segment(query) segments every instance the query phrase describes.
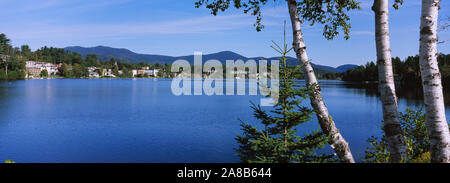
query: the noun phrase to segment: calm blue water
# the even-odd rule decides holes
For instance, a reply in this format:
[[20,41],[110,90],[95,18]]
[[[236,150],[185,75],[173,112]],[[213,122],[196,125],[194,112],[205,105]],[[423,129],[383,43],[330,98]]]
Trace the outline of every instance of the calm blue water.
[[[234,149],[237,145],[234,139],[239,132],[239,118],[245,121],[254,122],[252,111],[249,107],[249,101],[259,102],[260,96],[174,96],[170,89],[171,80],[157,79],[103,79],[91,80],[50,79],[46,80],[30,80],[10,82],[0,82],[0,162],[10,158],[17,162],[238,162]],[[364,89],[350,87],[339,81],[323,81],[321,84],[325,101],[338,127],[348,142],[357,160],[364,156],[364,150],[368,145],[366,141],[369,136],[380,136],[382,115],[380,102],[377,97]],[[399,102],[401,112],[408,106],[421,106],[421,101],[401,98]],[[319,128],[315,119],[302,127],[300,133]],[[450,109],[447,107],[447,115],[450,115]]]

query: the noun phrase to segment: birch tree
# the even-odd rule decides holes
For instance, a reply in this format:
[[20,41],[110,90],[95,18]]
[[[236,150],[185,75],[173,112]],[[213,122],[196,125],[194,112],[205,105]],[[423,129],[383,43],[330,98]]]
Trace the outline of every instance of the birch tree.
[[[389,28],[389,11],[388,0],[374,0],[372,8],[375,14],[375,34],[377,58],[378,75],[379,85],[380,99],[382,103],[383,119],[384,124],[383,125],[384,130],[391,155],[391,161],[397,163],[403,160],[407,160],[406,144],[405,144],[400,123],[397,99],[395,91],[394,75],[393,74],[392,61],[390,45]],[[398,4],[396,2],[393,7],[398,8]]]
[[[340,30],[344,31],[345,38],[348,39],[350,30],[349,17],[346,13],[350,10],[355,9],[359,9],[359,4],[354,0],[286,0],[291,21],[293,33],[293,47],[299,64],[303,66],[307,86],[313,90],[309,96],[311,104],[315,112],[322,130],[325,134],[331,137],[330,144],[340,159],[344,162],[353,163],[355,162],[347,141],[344,138],[339,131],[330,115],[321,95],[321,89],[309,59],[306,52],[306,45],[303,38],[301,26],[304,21],[308,21],[312,25],[318,23],[323,25],[323,36],[327,39],[332,39],[339,34]],[[256,22],[254,25],[257,31],[263,30],[261,7],[267,4],[269,0],[197,0],[195,4],[197,8],[204,5],[209,9],[213,15],[217,15],[218,11],[226,11],[232,4],[236,9],[244,8],[244,13],[256,16]],[[275,2],[282,0],[274,0]]]
[[438,36],[437,35],[438,13],[440,2],[440,0],[422,0],[421,20],[420,29],[420,35],[419,60],[424,96],[424,101],[426,112],[426,125],[430,140],[431,162],[443,162],[450,163],[450,137],[447,120],[446,119],[443,94],[441,80],[441,75],[438,66],[437,58],[438,54],[437,47]]

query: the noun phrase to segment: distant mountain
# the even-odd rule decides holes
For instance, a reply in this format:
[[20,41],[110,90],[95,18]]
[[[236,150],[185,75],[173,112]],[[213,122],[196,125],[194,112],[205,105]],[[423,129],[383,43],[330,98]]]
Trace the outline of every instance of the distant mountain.
[[102,46],[90,47],[71,46],[73,47],[67,47],[63,49],[78,53],[84,57],[88,54],[96,54],[99,60],[107,61],[114,57],[118,61],[129,61],[132,63],[146,62],[157,63],[168,63],[173,62],[175,57],[160,55],[141,54],[135,53],[127,49],[121,48],[114,48]]
[[[113,57],[118,61],[128,61],[132,63],[146,62],[151,63],[171,63],[176,60],[181,59],[187,60],[188,62],[193,63],[194,61],[194,55],[181,56],[177,57],[161,55],[143,54],[135,53],[127,49],[121,48],[113,48],[104,46],[88,47],[72,46],[64,48],[66,50],[78,53],[84,57],[88,54],[96,54],[99,60],[103,60],[105,61],[109,60]],[[279,57],[265,58],[261,57],[257,57],[249,58],[233,52],[229,51],[223,51],[216,53],[203,55],[203,61],[213,59],[217,59],[223,63],[227,60],[236,60],[240,59],[245,61],[251,59],[257,60],[261,59],[265,59],[270,60],[276,59]],[[320,73],[333,72],[345,72],[345,71],[359,66],[356,65],[348,64],[340,66],[336,68],[328,66],[313,64],[312,62],[313,67]],[[292,64],[297,64],[297,59],[288,56],[288,62]]]
[[344,72],[350,69],[352,69],[358,67],[358,65],[350,64],[347,64],[339,66],[336,68],[337,73],[338,72]]

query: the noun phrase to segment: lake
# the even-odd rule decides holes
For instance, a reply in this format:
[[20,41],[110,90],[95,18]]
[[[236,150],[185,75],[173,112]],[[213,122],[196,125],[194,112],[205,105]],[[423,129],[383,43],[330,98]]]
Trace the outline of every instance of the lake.
[[[239,132],[239,118],[244,121],[256,124],[249,106],[251,101],[258,103],[261,96],[176,96],[171,93],[171,79],[44,79],[7,82],[0,82],[0,162],[10,158],[16,162],[218,162],[239,162],[234,149],[238,146],[234,139]],[[381,135],[381,127],[382,113],[381,104],[373,88],[367,89],[356,84],[339,81],[321,81],[323,97],[338,128],[349,143],[354,156],[358,160],[364,157],[364,150],[368,146],[367,138]],[[399,111],[404,111],[407,106],[417,108],[422,105],[421,100],[413,94],[399,96]],[[300,134],[319,128],[315,118],[298,129]],[[450,107],[447,105],[447,116],[450,116]],[[323,151],[330,151],[329,146]]]

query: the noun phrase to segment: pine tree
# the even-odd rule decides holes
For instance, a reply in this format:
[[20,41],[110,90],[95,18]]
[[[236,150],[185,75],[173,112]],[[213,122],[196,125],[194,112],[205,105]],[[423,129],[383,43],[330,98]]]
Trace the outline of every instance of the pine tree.
[[241,128],[243,133],[237,136],[236,141],[240,144],[237,150],[238,155],[243,162],[248,163],[286,163],[297,162],[301,163],[310,162],[325,162],[333,160],[331,155],[320,155],[316,154],[316,150],[323,147],[329,139],[321,131],[314,131],[301,137],[297,135],[296,127],[310,120],[313,111],[307,107],[301,105],[303,101],[307,98],[310,88],[296,86],[297,85],[293,79],[298,69],[293,69],[287,65],[286,56],[292,48],[288,49],[284,38],[284,44],[282,48],[274,42],[276,47],[272,46],[275,50],[281,54],[280,61],[280,90],[278,102],[270,112],[265,111],[259,105],[251,104],[254,111],[254,117],[260,121],[264,127],[264,130],[258,130],[258,128],[242,121]]
[[[342,162],[351,163],[355,162],[348,143],[338,129],[323,99],[320,86],[314,69],[308,56],[306,43],[304,39],[302,25],[306,22],[313,24],[323,24],[323,36],[327,39],[332,39],[337,36],[341,31],[345,34],[344,38],[349,40],[350,29],[351,27],[349,22],[350,18],[348,14],[350,10],[360,9],[359,3],[355,0],[275,0],[272,2],[287,2],[287,7],[290,17],[293,37],[293,50],[299,63],[302,67],[306,85],[310,87],[312,92],[309,95],[310,103],[313,108],[322,132],[330,137],[329,145],[340,158]],[[230,8],[243,9],[244,14],[250,14],[256,17],[256,21],[253,25],[255,26],[257,31],[261,31],[265,27],[262,23],[262,17],[263,7],[269,5],[270,1],[266,0],[196,0],[195,5],[197,8],[204,6],[211,10],[211,14],[215,16],[221,11],[225,11]]]

